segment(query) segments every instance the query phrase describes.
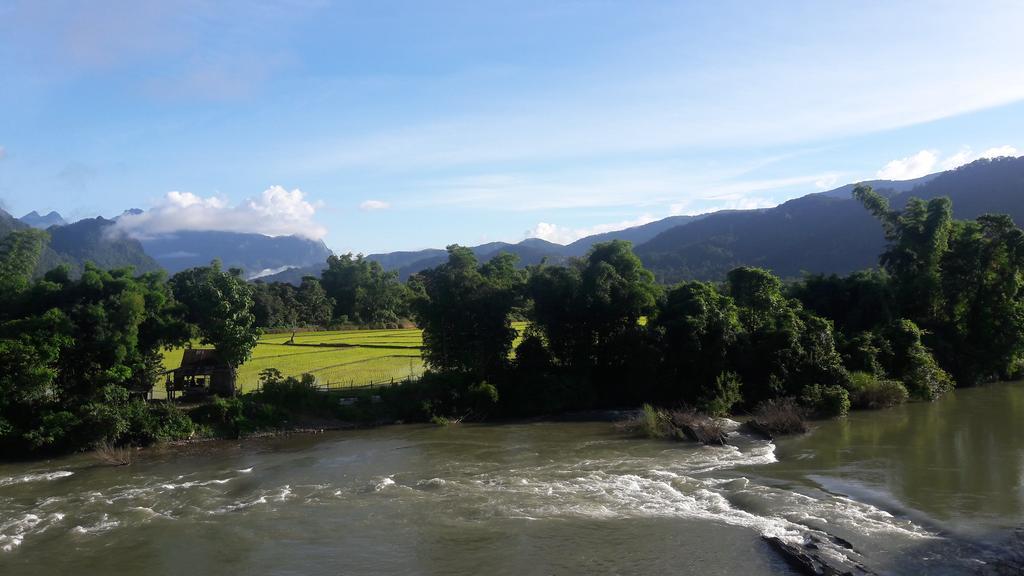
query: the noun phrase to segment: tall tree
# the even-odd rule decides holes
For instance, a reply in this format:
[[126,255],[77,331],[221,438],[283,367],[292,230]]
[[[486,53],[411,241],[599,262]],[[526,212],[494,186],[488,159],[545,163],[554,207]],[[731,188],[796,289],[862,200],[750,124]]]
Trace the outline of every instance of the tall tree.
[[215,261],[208,267],[200,267],[180,272],[172,277],[169,282],[175,298],[187,308],[187,320],[196,326],[202,342],[215,348],[220,359],[235,369],[249,359],[260,335],[253,312],[253,288],[242,278],[240,270],[223,271],[219,261]]
[[320,282],[315,277],[305,276],[297,291],[296,298],[301,323],[308,326],[325,326],[329,324],[332,318],[334,303],[327,295]]
[[692,404],[705,405],[714,401],[715,382],[732,370],[738,339],[743,329],[737,309],[731,297],[720,293],[710,283],[690,282],[672,288],[668,293],[657,316],[655,327],[663,331],[663,359],[668,388],[667,402],[685,401]]
[[510,312],[517,299],[521,283],[511,282],[508,266],[502,265],[479,267],[472,250],[453,244],[448,247],[449,259],[445,264],[420,273],[416,281],[420,291],[413,305],[414,315],[423,332],[425,360],[434,368],[441,371],[470,374],[482,379],[489,377],[508,366],[511,347],[517,332],[511,326]]
[[326,293],[334,302],[334,319],[377,325],[394,325],[407,311],[407,293],[405,287],[399,282],[397,273],[385,271],[378,262],[368,260],[362,255],[353,255],[351,253],[327,258],[327,267],[322,272],[320,281]]
[[909,200],[903,210],[892,210],[887,200],[866,185],[858,185],[852,193],[882,224],[888,244],[880,259],[881,264],[892,277],[901,316],[909,318],[922,325],[929,326],[941,320],[943,304],[940,266],[943,254],[947,250],[953,227],[952,206],[948,198],[935,198],[927,202],[914,198]]
[[49,236],[46,232],[34,229],[12,231],[0,243],[0,319],[6,315],[15,308],[17,299],[25,292],[29,285],[44,248]]

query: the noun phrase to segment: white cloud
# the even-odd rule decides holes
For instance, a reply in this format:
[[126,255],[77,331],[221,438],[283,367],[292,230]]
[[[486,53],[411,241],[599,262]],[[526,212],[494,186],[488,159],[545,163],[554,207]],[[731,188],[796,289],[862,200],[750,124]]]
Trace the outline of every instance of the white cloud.
[[368,211],[385,210],[390,208],[390,203],[383,201],[370,199],[362,202],[359,206],[361,210]]
[[156,206],[142,213],[125,215],[119,219],[114,230],[136,237],[149,237],[189,230],[196,231],[223,231],[265,234],[271,236],[296,235],[317,239],[322,238],[326,233],[325,229],[313,221],[317,207],[305,199],[304,193],[298,189],[289,191],[280,186],[271,186],[260,195],[233,206],[221,197],[202,197],[190,192],[170,191]]
[[696,215],[709,213],[724,210],[751,210],[775,207],[779,202],[768,198],[752,197],[730,199],[724,202],[720,202],[696,206],[689,202],[682,202],[674,204],[670,207],[670,215]]
[[982,152],[979,156],[979,158],[993,158],[1007,156],[1015,157],[1021,155],[1021,151],[1013,146],[1007,145],[991,148],[990,148]]
[[814,181],[814,186],[820,190],[825,190],[830,189],[835,187],[838,181],[838,175],[834,174],[828,174]]
[[597,234],[621,230],[653,222],[658,218],[645,214],[637,218],[615,223],[603,224],[582,228],[571,228],[545,222],[541,222],[531,229],[525,232],[525,238],[536,238],[560,244],[568,244],[578,239]]
[[951,170],[979,159],[1006,156],[1017,156],[1021,154],[1020,150],[1009,144],[990,148],[976,154],[970,147],[966,147],[951,155],[942,157],[940,152],[935,150],[922,150],[911,156],[890,161],[880,170],[876,174],[877,178],[891,180],[905,180],[917,178],[938,171]]
[[907,180],[917,178],[934,172],[939,159],[937,152],[929,150],[923,150],[911,156],[890,161],[880,170],[876,174],[876,178],[890,180]]

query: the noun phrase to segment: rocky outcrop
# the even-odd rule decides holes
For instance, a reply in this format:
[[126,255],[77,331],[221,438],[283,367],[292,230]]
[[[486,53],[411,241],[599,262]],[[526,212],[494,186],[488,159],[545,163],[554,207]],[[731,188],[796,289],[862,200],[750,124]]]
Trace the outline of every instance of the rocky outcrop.
[[[809,576],[867,576],[876,574],[854,558],[858,556],[851,543],[841,538],[829,535],[819,536],[815,534],[811,534],[806,542],[800,545],[787,542],[775,536],[763,536],[764,540],[794,568],[802,574]],[[832,557],[835,555],[822,553],[822,548],[839,548],[847,551],[842,560]]]

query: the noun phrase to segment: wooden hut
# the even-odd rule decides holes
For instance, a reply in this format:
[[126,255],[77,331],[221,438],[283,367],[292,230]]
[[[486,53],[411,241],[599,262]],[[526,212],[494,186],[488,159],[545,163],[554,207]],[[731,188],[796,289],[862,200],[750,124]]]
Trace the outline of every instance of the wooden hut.
[[235,392],[235,373],[231,366],[219,359],[215,350],[207,349],[194,349],[190,348],[184,350],[180,367],[168,372],[166,381],[167,397],[172,400],[177,392],[187,397],[214,394],[222,396],[233,396]]

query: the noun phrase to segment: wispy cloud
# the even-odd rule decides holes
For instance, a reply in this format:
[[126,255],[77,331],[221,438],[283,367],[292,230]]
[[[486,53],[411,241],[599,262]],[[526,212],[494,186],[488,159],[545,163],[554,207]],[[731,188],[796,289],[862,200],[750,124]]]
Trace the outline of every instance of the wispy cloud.
[[391,207],[390,203],[383,201],[370,199],[362,202],[359,206],[361,210],[368,211],[372,211],[385,210]]
[[304,193],[299,189],[287,190],[280,186],[272,186],[257,196],[234,206],[220,197],[202,197],[189,192],[170,191],[156,206],[140,214],[127,214],[119,218],[113,230],[135,237],[151,237],[182,231],[223,231],[266,234],[271,236],[296,235],[317,239],[322,238],[327,231],[314,221],[317,207],[307,200]]
[[538,238],[560,244],[568,244],[576,240],[592,235],[621,230],[646,224],[659,219],[649,214],[646,214],[634,219],[580,228],[571,228],[545,222],[540,222],[535,226],[524,233],[524,238]]
[[223,100],[245,96],[267,81],[290,52],[286,41],[292,24],[319,8],[318,2],[275,0],[253,4],[199,0],[110,0],[103,3],[103,9],[71,0],[56,0],[45,5],[29,0],[14,0],[0,22],[0,34],[27,48],[19,52],[30,58],[38,73],[47,73],[47,81],[64,82],[85,76],[122,74],[143,93],[162,99]]
[[524,212],[613,208],[627,208],[653,213],[684,205],[694,210],[730,202],[735,203],[752,196],[760,198],[775,195],[779,202],[793,195],[813,192],[817,183],[838,178],[833,172],[774,178],[753,178],[746,174],[747,167],[742,165],[718,169],[694,170],[687,166],[674,166],[670,164],[647,163],[638,166],[614,169],[574,169],[540,174],[532,173],[495,173],[418,183],[421,196],[410,204],[417,207],[455,207],[471,209]]
[[947,156],[943,156],[939,150],[922,150],[912,155],[890,161],[876,173],[876,178],[890,180],[905,180],[917,178],[939,171],[950,170],[982,158],[992,158],[1004,156],[1017,156],[1022,152],[1010,144],[987,149],[977,154],[969,147]]

